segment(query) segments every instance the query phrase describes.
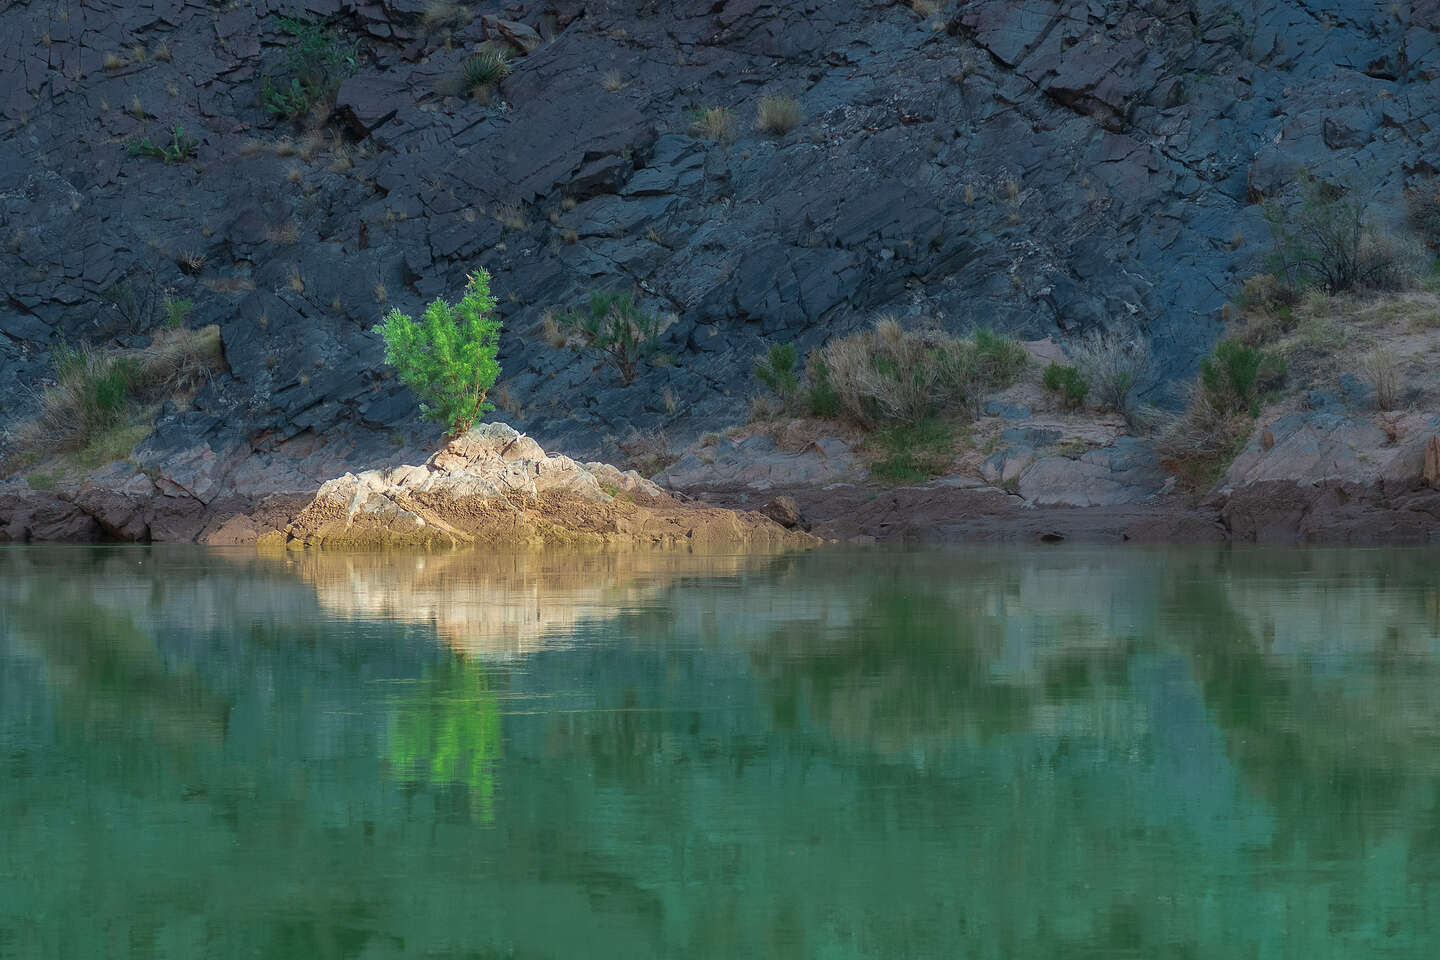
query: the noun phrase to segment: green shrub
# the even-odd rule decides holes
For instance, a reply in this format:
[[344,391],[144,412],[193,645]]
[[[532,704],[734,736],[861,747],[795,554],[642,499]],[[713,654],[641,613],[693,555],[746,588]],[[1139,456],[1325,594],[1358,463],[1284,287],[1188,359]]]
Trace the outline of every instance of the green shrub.
[[385,361],[398,369],[400,378],[418,395],[424,417],[446,424],[453,436],[465,432],[486,412],[495,408],[485,398],[501,371],[496,361],[501,322],[489,315],[497,303],[489,292],[489,273],[482,268],[470,276],[463,298],[453,306],[440,297],[432,302],[419,322],[395,309],[374,329],[383,337],[386,346]]
[[315,106],[332,100],[344,79],[354,74],[358,65],[359,42],[344,40],[339,33],[326,29],[323,24],[277,15],[277,22],[281,31],[289,36],[284,70],[278,75],[267,74],[262,78],[261,101],[268,114],[297,120],[306,117]]
[[1202,360],[1200,375],[1201,386],[1210,402],[1222,413],[1250,410],[1257,401],[1262,387],[1267,381],[1284,374],[1283,362],[1265,352],[1230,337],[1218,344],[1212,356]]
[[806,403],[812,416],[823,418],[833,418],[841,413],[841,401],[838,393],[832,384],[824,358],[818,350],[807,356],[806,373],[807,384]]
[[979,330],[968,341],[937,331],[907,331],[892,317],[881,317],[872,329],[828,343],[821,354],[829,380],[843,411],[868,428],[886,420],[914,423],[955,408],[972,412],[982,393],[1010,385],[1028,362],[1028,355],[1020,345]]
[[480,52],[468,59],[462,67],[462,88],[465,93],[470,93],[478,88],[493,85],[508,77],[511,68],[509,50],[495,46],[487,46]]
[[56,348],[54,359],[57,385],[69,395],[69,403],[77,422],[76,426],[87,435],[102,431],[116,425],[124,416],[131,386],[138,378],[139,368],[135,360],[128,356],[117,356],[86,348],[74,349],[62,341]]
[[156,331],[148,348],[127,350],[107,350],[85,345],[73,348],[61,341],[54,354],[54,384],[42,390],[38,417],[17,426],[16,445],[22,460],[32,462],[56,451],[67,452],[87,467],[121,458],[149,432],[161,401],[200,385],[223,362],[219,326],[211,325],[198,330],[164,328]]
[[757,360],[753,368],[754,376],[783,402],[788,403],[795,395],[799,387],[798,364],[798,353],[793,344],[773,344],[768,353]]
[[1089,384],[1075,367],[1051,362],[1043,372],[1043,383],[1046,388],[1059,394],[1063,405],[1069,409],[1078,409],[1083,407],[1089,391]]
[[896,484],[919,483],[947,473],[954,460],[955,435],[951,426],[939,418],[927,418],[911,424],[891,423],[881,426],[872,436],[870,442],[879,454],[871,462],[871,474],[884,482]]
[[178,328],[184,325],[189,313],[194,307],[194,302],[187,298],[174,298],[166,295],[163,305],[165,313],[165,323],[167,327]]
[[1263,209],[1273,237],[1272,274],[1293,292],[1315,285],[1331,295],[1359,289],[1399,290],[1414,282],[1413,255],[1398,240],[1367,225],[1365,206],[1352,187],[1327,185],[1302,169],[1297,176],[1298,201],[1287,204],[1275,199],[1267,201]]
[[972,335],[977,375],[986,389],[1001,389],[1015,382],[1029,366],[1031,356],[1020,343],[1012,339],[1003,337],[985,329],[976,329]]
[[183,162],[193,156],[199,144],[199,140],[188,135],[182,126],[175,124],[171,128],[172,137],[169,142],[162,141],[157,144],[147,137],[130,143],[127,149],[130,156],[159,158],[166,164]]
[[560,323],[563,328],[579,335],[585,347],[597,353],[616,370],[622,382],[627,385],[635,380],[641,360],[653,350],[658,340],[659,322],[657,318],[640,309],[631,293],[613,292],[594,292],[583,307],[572,308],[560,317]]

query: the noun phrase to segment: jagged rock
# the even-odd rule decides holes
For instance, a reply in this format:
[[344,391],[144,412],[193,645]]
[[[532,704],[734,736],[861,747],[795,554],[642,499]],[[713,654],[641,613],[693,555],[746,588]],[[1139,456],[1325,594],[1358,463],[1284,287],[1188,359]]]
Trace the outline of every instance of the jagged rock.
[[543,41],[538,32],[523,23],[501,19],[492,15],[486,15],[481,19],[488,38],[501,38],[507,42],[521,55],[528,55],[540,46]]
[[[453,440],[422,464],[343,475],[324,484],[313,500],[288,526],[281,540],[300,546],[451,546],[479,542],[527,545],[620,543],[804,545],[812,541],[787,531],[760,515],[682,505],[639,476],[609,468],[593,469],[562,455],[548,456],[533,440],[503,423],[484,423]],[[645,495],[646,503],[619,499],[605,490],[601,478]]]
[[780,496],[769,501],[760,507],[760,513],[770,518],[782,526],[793,529],[803,524],[803,519],[798,504],[792,496]]
[[723,438],[685,453],[655,479],[663,486],[675,490],[733,486],[759,490],[796,485],[819,485],[857,480],[863,476],[864,471],[847,442],[837,437],[817,439],[797,452],[781,451],[769,436],[754,435],[739,441]]
[[90,542],[99,539],[102,529],[92,516],[69,500],[55,493],[31,490],[0,491],[0,540],[15,542]]
[[[1302,165],[1334,184],[1360,170],[1375,223],[1399,223],[1404,189],[1435,173],[1440,136],[1440,25],[1435,0],[1340,5],[1321,17],[1308,0],[1257,0],[1256,4],[966,0],[942,34],[926,29],[905,5],[675,2],[662,17],[631,3],[499,7],[450,48],[415,33],[426,3],[300,2],[302,16],[360,32],[359,71],[340,88],[340,118],[354,135],[383,130],[360,148],[287,142],[258,101],[262,79],[283,67],[287,39],[274,18],[197,3],[78,5],[62,20],[31,4],[0,3],[0,430],[35,410],[30,389],[53,369],[53,344],[142,336],[159,324],[164,292],[195,301],[192,323],[221,323],[230,369],[145,447],[153,470],[195,448],[201,417],[220,421],[203,442],[218,457],[240,443],[248,478],[290,488],[383,461],[375,446],[416,428],[413,398],[379,367],[372,324],[379,299],[417,314],[430,297],[456,292],[480,260],[494,275],[506,328],[505,378],[517,387],[517,427],[578,458],[600,456],[611,438],[663,427],[678,444],[732,424],[762,339],[811,349],[888,311],[906,318],[935,317],[957,332],[977,320],[1011,334],[1065,341],[1125,318],[1144,318],[1162,379],[1144,399],[1173,404],[1222,331],[1220,312],[1239,278],[1257,271],[1268,232],[1258,200],[1275,196]],[[622,390],[589,360],[526,335],[548,307],[575,302],[591,289],[639,286],[657,312],[678,315],[661,340],[676,366],[648,365]],[[484,27],[487,35],[527,51],[485,105],[443,93]],[[203,139],[195,162],[169,164],[128,156],[123,145],[174,123]],[[754,100],[773,89],[798,95],[805,120],[784,138],[753,129]],[[730,104],[736,120],[733,145],[694,136],[682,111],[700,104]],[[157,40],[159,28],[178,55],[104,70],[104,54]],[[180,469],[168,481],[209,505],[242,468],[218,464],[213,489]],[[301,465],[272,449],[310,434],[331,444]],[[499,206],[519,205],[525,227],[510,228],[492,215]],[[187,249],[204,263],[181,271],[175,260]],[[614,69],[623,88],[605,91],[600,77]]]

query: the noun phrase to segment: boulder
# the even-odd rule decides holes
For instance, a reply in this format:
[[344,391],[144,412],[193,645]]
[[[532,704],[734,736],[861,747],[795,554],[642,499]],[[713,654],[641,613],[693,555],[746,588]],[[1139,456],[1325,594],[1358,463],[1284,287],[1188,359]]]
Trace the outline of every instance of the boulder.
[[760,508],[761,513],[783,526],[792,529],[803,524],[803,519],[798,504],[794,498],[789,496],[780,496],[769,501]]
[[518,53],[523,56],[531,53],[541,45],[542,39],[537,31],[525,24],[513,21],[501,19],[492,15],[488,15],[481,18],[487,38],[501,40],[507,43]]
[[[718,544],[805,545],[814,539],[787,531],[762,515],[679,504],[642,476],[603,464],[581,464],[563,455],[549,456],[534,440],[503,423],[486,423],[450,441],[423,464],[348,473],[324,483],[313,500],[287,527],[280,541],[299,547],[455,546],[478,542],[524,546],[628,544],[689,545]],[[237,528],[225,535],[248,536],[250,530]]]

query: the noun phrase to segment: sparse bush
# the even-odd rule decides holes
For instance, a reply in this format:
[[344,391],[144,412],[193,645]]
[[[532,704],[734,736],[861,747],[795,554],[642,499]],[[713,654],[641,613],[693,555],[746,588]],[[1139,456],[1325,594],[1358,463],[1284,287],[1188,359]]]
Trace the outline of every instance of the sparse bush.
[[994,389],[1009,385],[1019,379],[1030,365],[1030,355],[1023,346],[1015,340],[997,335],[991,331],[981,328],[974,331],[971,338],[975,354],[976,372],[982,385],[989,389]]
[[629,385],[636,378],[640,361],[655,348],[659,333],[659,319],[640,309],[631,293],[613,292],[594,292],[583,307],[572,308],[559,319],[562,327],[579,335],[586,348],[596,352],[618,372],[622,383]]
[[1212,356],[1201,361],[1200,382],[1206,398],[1222,415],[1251,410],[1252,416],[1261,391],[1267,383],[1284,374],[1284,364],[1276,358],[1259,349],[1247,346],[1238,340],[1230,338],[1218,344]]
[[983,391],[1009,385],[1024,367],[1023,348],[981,330],[972,339],[963,340],[938,331],[905,331],[893,317],[881,317],[872,329],[829,343],[821,354],[827,377],[843,411],[870,428],[884,419],[915,424],[947,408],[964,407],[971,412]]
[[394,308],[375,329],[386,342],[385,361],[398,369],[400,378],[418,395],[424,417],[446,424],[452,436],[465,432],[486,412],[495,408],[485,398],[501,371],[496,361],[501,322],[489,315],[497,303],[489,291],[489,273],[482,269],[471,275],[461,302],[452,305],[439,297],[430,304],[419,323]]
[[1198,387],[1193,390],[1185,413],[1174,421],[1160,439],[1158,449],[1164,463],[1172,470],[1183,485],[1192,490],[1203,490],[1213,485],[1246,444],[1254,428],[1254,420],[1248,413],[1225,409],[1215,404],[1206,390]]
[[767,388],[778,397],[782,404],[788,404],[794,397],[799,387],[798,366],[798,354],[794,344],[777,344],[771,346],[770,350],[756,361],[753,368],[754,375]]
[[171,130],[172,136],[170,142],[162,141],[157,143],[146,137],[130,143],[127,149],[129,155],[139,157],[152,157],[161,159],[166,164],[183,162],[194,155],[199,143],[198,139],[188,135],[182,126],[175,124]]
[[806,359],[806,404],[814,417],[831,418],[839,415],[842,409],[839,395],[830,381],[828,369],[821,351],[814,351]]
[[1298,298],[1295,289],[1282,283],[1273,275],[1268,273],[1255,275],[1246,280],[1235,303],[1243,313],[1263,312],[1272,313],[1287,307],[1293,307]]
[[1386,350],[1379,350],[1367,356],[1362,362],[1361,369],[1366,379],[1376,392],[1377,405],[1381,411],[1394,410],[1398,406],[1401,382],[1401,359],[1396,353]]
[[301,19],[277,15],[277,22],[281,31],[290,37],[287,46],[285,68],[278,75],[267,74],[262,78],[261,101],[266,112],[273,116],[299,120],[309,116],[316,107],[330,104],[344,79],[355,74],[358,64],[359,41],[345,41],[339,33],[326,29],[323,24],[306,22]]
[[1090,389],[1089,385],[1076,367],[1051,362],[1043,372],[1043,383],[1046,388],[1059,394],[1063,406],[1071,410],[1083,408]]
[[103,350],[88,345],[72,348],[62,342],[54,352],[55,384],[42,391],[39,416],[16,430],[17,447],[25,459],[35,459],[53,450],[76,453],[89,466],[121,457],[150,431],[148,421],[162,399],[194,389],[222,362],[219,328],[213,325],[198,330],[168,329],[157,331],[149,347],[131,350]]
[[782,96],[766,96],[759,99],[757,106],[755,126],[758,131],[779,136],[786,134],[800,123],[802,115],[800,105],[794,98]]
[[1332,294],[1361,289],[1395,291],[1413,282],[1413,269],[1403,245],[1367,225],[1364,205],[1353,189],[1326,184],[1301,169],[1297,179],[1299,200],[1287,205],[1278,200],[1267,201],[1264,210],[1274,240],[1273,274],[1294,292],[1314,285]]
[[498,83],[507,77],[511,71],[509,51],[502,47],[492,45],[486,47],[466,61],[462,68],[462,90],[466,93],[470,93],[481,87],[489,86]]
[[168,327],[175,328],[182,327],[194,306],[194,302],[187,298],[175,298],[168,296],[164,299],[165,322]]
[[657,428],[642,433],[633,429],[629,438],[617,444],[624,455],[625,468],[634,470],[646,477],[652,477],[662,472],[679,458],[672,451],[667,435],[663,429]]
[[1074,353],[1075,366],[1084,380],[1093,389],[1100,406],[1113,410],[1131,420],[1135,411],[1132,394],[1151,374],[1151,358],[1148,344],[1138,336],[1130,336],[1118,329],[1091,335],[1075,346]]

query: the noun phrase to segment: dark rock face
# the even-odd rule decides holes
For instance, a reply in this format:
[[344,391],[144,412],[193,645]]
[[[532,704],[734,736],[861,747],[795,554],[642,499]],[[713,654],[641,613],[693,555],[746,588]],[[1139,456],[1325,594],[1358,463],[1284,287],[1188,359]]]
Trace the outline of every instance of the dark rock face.
[[[982,324],[1026,337],[1067,336],[1123,322],[1147,333],[1164,370],[1148,397],[1164,403],[1219,334],[1221,306],[1269,246],[1257,201],[1280,192],[1299,166],[1365,191],[1382,219],[1397,219],[1403,186],[1434,174],[1440,126],[1440,0],[1263,0],[1249,5],[1206,0],[970,0],[927,22],[904,5],[690,0],[474,4],[472,23],[426,27],[424,0],[263,0],[229,10],[168,0],[124,3],[0,5],[0,426],[28,414],[56,341],[128,342],[160,323],[165,292],[196,301],[188,323],[220,323],[229,370],[136,451],[138,463],[193,463],[186,494],[207,503],[292,445],[327,438],[319,458],[373,466],[395,434],[435,436],[414,423],[414,400],[383,365],[373,323],[393,305],[415,314],[484,265],[501,300],[504,418],[565,453],[610,456],[632,432],[665,429],[675,442],[741,418],[752,359],[766,341],[795,341],[804,352],[884,311],[937,317],[952,331]],[[307,141],[259,105],[260,78],[285,58],[275,13],[300,11],[360,41],[360,60],[320,138]],[[666,321],[661,348],[675,363],[650,366],[631,385],[541,337],[542,315],[598,287],[635,287]],[[448,94],[465,59],[488,38],[518,54],[487,104]],[[175,123],[200,140],[194,160],[172,164],[126,155],[127,139],[167,140]],[[753,130],[757,98],[777,92],[798,99],[804,120],[781,137]],[[737,136],[728,144],[693,135],[690,109],[730,107]],[[124,530],[136,522],[119,506],[98,511]]]

